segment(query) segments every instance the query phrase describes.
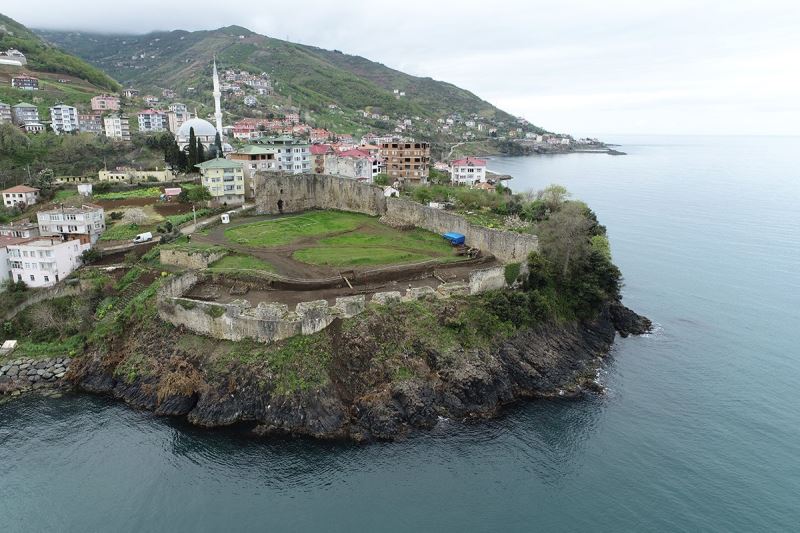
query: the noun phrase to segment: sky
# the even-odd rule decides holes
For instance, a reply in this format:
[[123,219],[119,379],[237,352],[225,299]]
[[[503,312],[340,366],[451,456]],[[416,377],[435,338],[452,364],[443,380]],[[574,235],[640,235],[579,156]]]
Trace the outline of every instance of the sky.
[[411,74],[447,81],[469,90],[505,110],[552,131],[583,135],[622,134],[726,134],[799,135],[800,127],[800,2],[723,0],[617,1],[536,0],[433,2],[429,0],[316,2],[306,0],[239,2],[141,0],[123,3],[76,0],[3,0],[0,11],[30,27],[123,33],[145,33],[152,30],[209,29],[236,24],[269,36],[360,55]]

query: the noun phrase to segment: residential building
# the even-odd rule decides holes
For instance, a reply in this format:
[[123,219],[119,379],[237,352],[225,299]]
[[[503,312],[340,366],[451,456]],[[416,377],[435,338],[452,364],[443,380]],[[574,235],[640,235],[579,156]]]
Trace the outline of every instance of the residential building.
[[245,181],[245,190],[247,198],[253,198],[255,195],[257,184],[256,172],[263,171],[276,171],[278,164],[276,157],[275,149],[271,147],[258,145],[245,145],[245,146],[229,154],[228,159],[235,161],[240,161],[243,165],[243,170]]
[[311,157],[310,146],[307,141],[288,135],[281,135],[279,136],[262,138],[257,141],[258,144],[273,148],[277,162],[277,170],[297,174],[311,172]]
[[39,81],[37,78],[29,76],[23,74],[19,76],[15,76],[11,78],[11,83],[12,87],[19,89],[28,90],[39,90]]
[[390,142],[380,144],[380,156],[385,162],[386,173],[390,176],[392,182],[397,181],[402,183],[417,184],[427,183],[429,173],[430,147],[427,142]]
[[102,95],[94,96],[91,100],[91,107],[92,111],[98,111],[102,112],[107,111],[119,111],[120,107],[120,97],[104,94]]
[[81,132],[90,133],[97,135],[103,134],[103,125],[101,116],[98,114],[79,114],[78,117],[79,129]]
[[103,182],[136,183],[149,181],[154,182],[165,182],[172,181],[174,175],[169,171],[165,169],[160,171],[157,167],[155,170],[140,170],[121,167],[111,170],[100,170],[98,173],[98,181]]
[[486,182],[486,170],[487,160],[471,157],[467,157],[461,159],[455,160],[451,162],[450,167],[451,182],[458,185],[464,185],[473,186],[477,184]]
[[63,104],[59,104],[50,108],[51,126],[56,133],[69,133],[79,130],[79,122],[77,108]]
[[332,147],[327,144],[314,144],[310,146],[310,152],[312,159],[313,172],[316,174],[325,174],[325,159],[326,157],[335,153]]
[[243,205],[245,197],[245,190],[243,166],[242,162],[220,158],[216,158],[196,165],[201,170],[201,184],[207,188],[212,197],[211,204],[216,206],[231,205]]
[[139,96],[139,90],[133,89],[134,88],[130,88],[128,89],[124,89],[122,93],[124,97],[130,98],[134,98]]
[[[27,238],[38,237],[39,235],[38,225],[27,220],[14,222],[6,224],[0,225],[0,236],[20,238]],[[0,266],[4,263],[0,262]]]
[[39,123],[39,115],[37,107],[32,104],[22,102],[11,107],[12,109],[13,122],[18,125],[22,126],[28,123]]
[[22,127],[26,133],[32,133],[32,134],[45,132],[46,128],[43,123],[35,122],[26,122]]
[[37,203],[39,196],[39,189],[30,187],[23,185],[19,185],[4,190],[2,191],[3,205],[6,207],[13,207],[19,205],[21,207],[25,207],[33,205]]
[[309,133],[309,139],[311,143],[319,143],[327,141],[332,137],[332,133],[324,128],[312,128]]
[[373,170],[374,158],[367,153],[359,150],[348,150],[350,151],[336,153],[325,156],[325,174],[327,174],[371,183],[373,179]]
[[84,243],[94,244],[105,230],[104,208],[93,204],[85,204],[79,207],[69,207],[63,206],[49,210],[37,212],[37,220],[41,237],[58,236],[64,239],[77,239]]
[[5,123],[11,123],[12,119],[11,106],[8,104],[0,102],[0,124]]
[[104,130],[106,137],[117,140],[128,141],[131,139],[130,134],[129,120],[127,116],[118,114],[113,114],[104,117],[103,121],[104,125]]
[[159,102],[160,101],[158,97],[152,95],[148,95],[144,97],[143,96],[143,100],[146,105],[151,106],[157,106]]
[[10,236],[0,234],[0,292],[2,292],[4,288],[3,284],[7,281],[13,280],[12,273],[8,259],[8,253],[7,246],[18,244],[26,239]]
[[81,256],[84,251],[90,249],[91,245],[78,239],[66,240],[39,237],[5,245],[8,255],[7,259],[11,277],[15,281],[22,281],[30,287],[47,287],[52,286],[67,276],[82,264]]
[[138,118],[139,132],[162,132],[168,130],[168,120],[165,112],[152,109],[148,109],[139,113]]

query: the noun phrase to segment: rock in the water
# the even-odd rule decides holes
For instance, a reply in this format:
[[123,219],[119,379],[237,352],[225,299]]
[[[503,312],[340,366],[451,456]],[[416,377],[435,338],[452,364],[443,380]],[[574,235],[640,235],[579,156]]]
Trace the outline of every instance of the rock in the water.
[[618,301],[611,304],[609,308],[612,320],[615,328],[623,338],[632,335],[639,335],[649,333],[652,329],[652,322],[647,318],[636,313]]

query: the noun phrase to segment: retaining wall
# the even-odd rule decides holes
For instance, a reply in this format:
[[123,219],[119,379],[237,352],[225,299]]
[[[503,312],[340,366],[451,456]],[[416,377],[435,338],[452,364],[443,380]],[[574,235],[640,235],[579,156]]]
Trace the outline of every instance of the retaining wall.
[[459,215],[439,209],[431,208],[403,198],[385,198],[380,187],[334,176],[310,174],[293,175],[257,172],[256,212],[260,214],[275,214],[279,212],[278,202],[282,201],[283,212],[289,213],[315,209],[333,209],[357,212],[374,216],[384,216],[399,224],[416,226],[440,234],[451,231],[465,234],[466,244],[493,255],[503,262],[524,262],[531,252],[538,250],[538,238],[534,235],[487,228],[472,224]]
[[[323,330],[338,318],[349,318],[366,311],[367,297],[363,295],[336,298],[333,307],[323,300],[298,303],[292,312],[286,304],[263,302],[254,307],[244,299],[225,304],[182,297],[208,276],[191,270],[181,275],[172,277],[161,286],[158,293],[158,312],[162,319],[176,326],[182,326],[194,332],[216,338],[238,341],[248,338],[268,343],[299,335],[309,335]],[[468,283],[451,282],[441,284],[435,289],[428,286],[408,288],[403,295],[400,291],[377,292],[371,295],[370,302],[383,305],[396,301],[407,301],[434,298],[448,298],[452,296],[473,294],[505,287],[504,267],[495,267],[472,272]]]
[[206,268],[212,263],[224,257],[227,253],[226,251],[211,252],[199,250],[190,251],[174,249],[167,249],[161,248],[160,253],[160,263],[177,266],[190,269],[202,269]]

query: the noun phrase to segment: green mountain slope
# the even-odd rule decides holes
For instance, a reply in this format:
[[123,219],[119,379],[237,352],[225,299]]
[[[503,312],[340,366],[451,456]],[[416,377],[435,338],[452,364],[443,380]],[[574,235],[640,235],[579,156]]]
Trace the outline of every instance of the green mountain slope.
[[18,49],[25,54],[28,63],[24,68],[25,72],[36,73],[62,74],[82,80],[98,88],[114,91],[119,88],[118,83],[101,70],[88,64],[84,60],[69,54],[44,41],[37,35],[21,24],[6,16],[0,14],[0,50],[4,51],[10,48]]
[[[267,72],[272,77],[277,96],[271,103],[299,106],[304,112],[312,113],[314,124],[356,130],[394,126],[365,119],[356,111],[365,110],[391,117],[392,121],[401,117],[421,117],[433,132],[436,119],[456,113],[466,118],[477,114],[489,123],[513,123],[515,118],[469,92],[448,83],[412,76],[360,57],[289,42],[260,35],[238,26],[229,26],[218,30],[189,32],[185,31],[157,32],[144,35],[104,35],[81,32],[37,31],[47,40],[85,59],[123,83],[147,91],[166,88],[176,90],[180,99],[198,105],[200,112],[208,112],[211,87],[211,58],[215,53],[221,68],[239,68],[255,73]],[[226,114],[247,116],[248,109],[234,110],[225,102]],[[397,98],[394,89],[406,92],[405,96]],[[340,110],[330,111],[329,104],[336,104]],[[528,125],[529,130],[539,129]]]

